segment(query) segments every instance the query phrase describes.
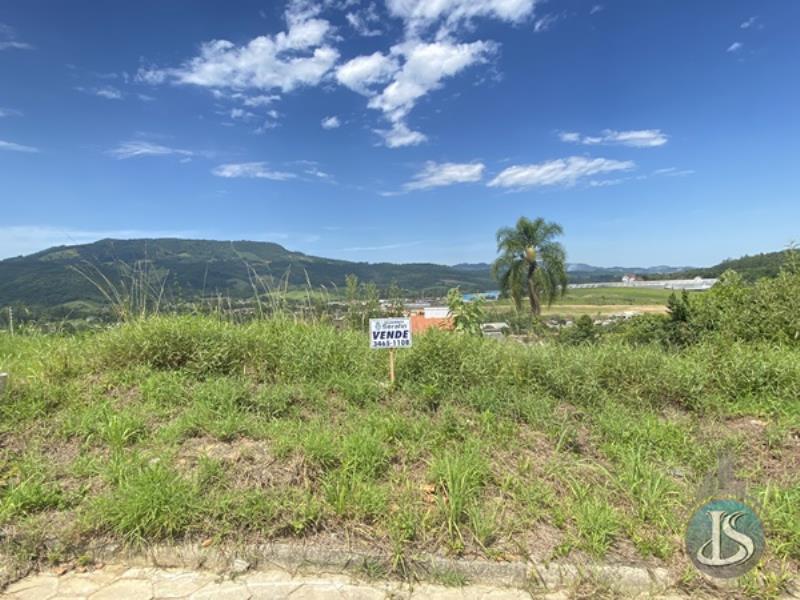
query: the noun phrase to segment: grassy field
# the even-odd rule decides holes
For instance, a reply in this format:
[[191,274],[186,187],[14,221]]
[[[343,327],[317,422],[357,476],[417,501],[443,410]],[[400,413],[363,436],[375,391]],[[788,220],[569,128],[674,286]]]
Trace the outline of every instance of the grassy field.
[[[580,288],[578,289],[569,289],[566,295],[560,298],[550,306],[545,306],[542,312],[544,316],[572,318],[583,315],[587,315],[599,317],[626,312],[649,313],[665,313],[667,300],[672,292],[664,289],[614,288]],[[502,318],[514,310],[513,302],[508,298],[501,301],[485,303],[486,312],[492,318]]]
[[736,473],[765,524],[769,550],[760,568],[739,581],[739,593],[758,598],[775,596],[800,562],[800,351],[762,344],[699,345],[680,352],[610,343],[593,346],[521,345],[440,332],[418,337],[412,350],[398,353],[398,383],[393,389],[386,384],[387,354],[368,350],[365,334],[276,318],[239,326],[201,317],[157,317],[82,336],[0,336],[0,370],[12,374],[0,410],[0,550],[7,568],[81,558],[98,539],[135,544],[167,540],[200,540],[214,544],[293,538],[330,546],[346,539],[357,546],[392,554],[390,568],[404,575],[412,557],[421,552],[470,557],[634,561],[670,567],[690,590],[702,585],[682,553],[682,534],[689,514],[702,498],[735,485],[714,475],[721,457],[736,463]]
[[570,305],[574,304],[585,305],[591,304],[602,305],[665,305],[668,298],[673,290],[661,289],[600,287],[602,288],[587,288],[569,289],[566,295],[558,300],[554,305]]

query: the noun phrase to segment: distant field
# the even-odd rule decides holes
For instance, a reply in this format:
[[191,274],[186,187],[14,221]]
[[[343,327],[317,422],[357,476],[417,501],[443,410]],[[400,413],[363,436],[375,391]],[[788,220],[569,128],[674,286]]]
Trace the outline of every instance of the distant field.
[[546,316],[559,316],[568,317],[585,315],[596,316],[604,316],[623,313],[654,313],[663,314],[667,312],[667,308],[665,305],[653,304],[609,304],[605,305],[595,304],[553,304],[555,305],[543,309],[542,314]]
[[[618,288],[569,289],[566,295],[553,304],[554,306],[593,305],[601,306],[610,305],[665,305],[672,291],[664,289]],[[491,305],[499,307],[506,308],[513,306],[511,300],[501,300]]]
[[565,297],[559,300],[556,304],[566,304],[570,305],[577,304],[616,305],[631,304],[629,305],[660,304],[665,305],[668,298],[673,290],[659,289],[625,288],[594,288],[582,289],[570,289]]
[[[600,288],[584,289],[569,289],[567,295],[542,311],[544,315],[553,316],[557,315],[567,317],[585,315],[602,316],[630,311],[642,313],[661,313],[666,312],[666,303],[671,291],[663,289],[615,288]],[[501,315],[513,309],[513,303],[509,300],[503,300],[487,304],[487,311],[491,314]]]

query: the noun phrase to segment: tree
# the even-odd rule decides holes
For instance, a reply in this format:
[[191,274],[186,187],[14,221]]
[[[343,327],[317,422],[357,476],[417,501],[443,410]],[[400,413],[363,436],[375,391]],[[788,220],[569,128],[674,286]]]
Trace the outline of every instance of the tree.
[[480,297],[470,302],[465,301],[459,289],[455,288],[450,290],[447,297],[449,312],[453,319],[455,330],[474,335],[481,335],[481,325],[484,321],[485,315],[483,308],[483,301]]
[[563,233],[562,227],[556,223],[548,223],[540,217],[532,221],[525,217],[520,217],[514,228],[506,227],[497,231],[497,245],[499,256],[492,265],[493,274],[498,280],[502,291],[509,294],[513,299],[518,310],[521,309],[523,295],[527,294],[532,313],[536,315],[541,314],[542,300],[550,304],[557,298],[565,293],[567,285],[566,266],[566,255],[563,246],[554,239]]
[[346,300],[348,305],[347,312],[347,322],[351,328],[361,330],[366,330],[370,318],[381,317],[380,295],[377,286],[373,281],[366,284],[360,283],[356,275],[351,274],[346,276]]
[[388,306],[386,312],[387,316],[400,317],[405,314],[405,304],[403,298],[403,291],[393,279],[386,293],[388,301]]

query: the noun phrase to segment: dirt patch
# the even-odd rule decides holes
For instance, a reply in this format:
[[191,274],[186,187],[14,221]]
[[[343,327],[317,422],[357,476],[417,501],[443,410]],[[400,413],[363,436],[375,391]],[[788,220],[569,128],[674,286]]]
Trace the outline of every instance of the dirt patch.
[[298,457],[291,457],[281,461],[273,454],[267,441],[242,438],[229,442],[221,442],[209,437],[187,439],[182,445],[177,458],[178,467],[187,470],[194,470],[203,457],[219,461],[223,464],[226,476],[236,488],[250,488],[261,489],[296,486],[307,480],[308,475],[304,461]]
[[628,305],[624,304],[616,305],[571,304],[558,304],[543,310],[543,314],[568,314],[574,312],[582,314],[599,314],[608,315],[612,314],[635,313],[666,314],[668,308],[664,305],[651,304],[639,305]]
[[800,474],[800,429],[788,427],[782,428],[752,417],[740,417],[726,420],[716,425],[716,434],[736,436],[747,449],[747,456],[741,458],[737,467],[751,473],[753,478],[765,483],[769,481],[784,486],[796,483]]

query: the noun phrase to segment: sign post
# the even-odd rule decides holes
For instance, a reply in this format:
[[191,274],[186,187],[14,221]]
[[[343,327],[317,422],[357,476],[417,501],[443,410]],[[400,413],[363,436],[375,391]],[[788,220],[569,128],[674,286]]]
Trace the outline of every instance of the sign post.
[[389,372],[390,382],[393,386],[395,382],[395,354],[397,348],[410,348],[412,345],[411,318],[397,317],[399,318],[388,318],[370,319],[369,323],[370,337],[370,349],[389,349]]

